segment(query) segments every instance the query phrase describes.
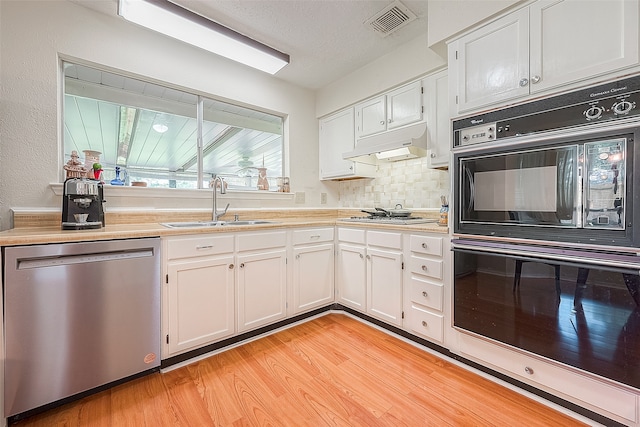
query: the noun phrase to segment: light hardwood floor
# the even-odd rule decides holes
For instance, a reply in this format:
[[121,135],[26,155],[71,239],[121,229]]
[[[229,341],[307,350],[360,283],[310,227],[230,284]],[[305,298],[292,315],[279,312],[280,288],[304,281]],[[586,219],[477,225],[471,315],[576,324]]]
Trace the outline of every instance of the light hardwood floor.
[[571,418],[358,321],[343,314],[330,314],[163,374],[157,373],[127,383],[103,392],[18,422],[19,426],[150,426],[471,426],[571,426],[584,425]]

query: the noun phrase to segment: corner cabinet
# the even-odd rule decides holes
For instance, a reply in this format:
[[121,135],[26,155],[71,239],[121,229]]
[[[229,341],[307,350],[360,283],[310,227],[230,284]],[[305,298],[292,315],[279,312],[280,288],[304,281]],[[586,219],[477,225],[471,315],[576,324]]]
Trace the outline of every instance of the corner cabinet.
[[513,100],[524,98],[572,84],[618,72],[639,65],[639,43],[638,38],[639,16],[638,0],[615,0],[582,2],[567,0],[539,0],[524,8],[504,16],[448,44],[452,112],[454,116]]
[[205,235],[178,237],[165,240],[164,250],[167,255],[165,275],[164,310],[165,333],[164,340],[163,358],[201,347],[235,334],[234,309],[235,272],[234,259],[234,235]]
[[334,301],[334,227],[329,228],[317,228],[298,230],[293,230],[292,235],[293,250],[292,271],[292,299],[293,305],[292,310],[293,314],[297,314],[328,305]]
[[375,176],[375,167],[371,165],[355,162],[343,159],[342,154],[353,150],[355,145],[355,135],[354,108],[350,107],[319,120],[319,168],[321,180],[342,179],[370,177]]
[[243,332],[273,323],[286,317],[286,303],[287,231],[282,231],[273,232],[237,233],[237,240],[237,324],[238,332]]
[[341,227],[338,231],[337,266],[336,282],[337,292],[337,302],[344,305],[377,318],[390,324],[398,326],[402,326],[402,273],[403,269],[402,238],[401,233],[366,230],[353,228]]

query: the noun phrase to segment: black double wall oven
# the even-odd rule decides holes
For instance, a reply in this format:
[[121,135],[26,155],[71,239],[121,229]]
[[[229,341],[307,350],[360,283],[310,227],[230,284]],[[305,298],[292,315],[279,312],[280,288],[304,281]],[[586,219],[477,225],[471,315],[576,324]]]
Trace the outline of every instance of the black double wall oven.
[[454,121],[454,192],[455,208],[452,216],[454,263],[454,327],[460,331],[636,388],[640,387],[640,195],[640,77],[631,77],[566,94]]

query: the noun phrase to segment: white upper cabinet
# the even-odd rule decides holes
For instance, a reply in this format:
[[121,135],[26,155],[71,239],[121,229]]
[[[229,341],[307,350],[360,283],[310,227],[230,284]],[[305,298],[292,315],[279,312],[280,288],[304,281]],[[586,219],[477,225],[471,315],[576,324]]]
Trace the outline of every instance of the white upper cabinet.
[[638,64],[638,1],[618,0],[597,1],[541,0],[530,6],[530,44],[531,48],[530,63],[531,76],[530,80],[532,93],[549,89],[572,81],[576,81]]
[[422,81],[417,81],[396,89],[378,97],[367,100],[355,106],[356,124],[356,134],[357,138],[361,138],[421,121],[423,118],[422,85]]
[[350,178],[361,177],[372,177],[375,173],[375,168],[371,165],[356,163],[352,161],[343,159],[342,154],[353,150],[355,145],[354,118],[354,108],[350,107],[319,120],[319,167],[321,180]]
[[451,148],[451,137],[452,131],[449,114],[448,77],[448,72],[445,70],[427,77],[424,81],[424,86],[427,100],[426,107],[428,142],[427,167],[431,168],[448,168]]
[[460,113],[473,110],[483,106],[527,95],[529,91],[528,86],[523,80],[528,81],[529,71],[529,28],[528,9],[522,9],[489,24],[463,37],[449,45],[449,66],[457,69],[457,80],[452,80],[452,95],[457,95],[457,112]]
[[454,115],[459,115],[493,105],[524,98],[616,72],[638,64],[638,0],[579,1],[573,0],[541,0],[496,20],[454,41],[449,44],[450,89]]

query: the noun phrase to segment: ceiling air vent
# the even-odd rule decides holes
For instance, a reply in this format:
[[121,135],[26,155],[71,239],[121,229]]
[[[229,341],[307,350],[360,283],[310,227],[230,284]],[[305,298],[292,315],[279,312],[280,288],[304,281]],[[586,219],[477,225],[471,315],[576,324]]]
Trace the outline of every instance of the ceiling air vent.
[[416,19],[416,15],[408,9],[408,8],[398,1],[395,1],[371,18],[365,21],[365,25],[369,25],[375,32],[383,37],[385,37],[403,27],[412,21]]

